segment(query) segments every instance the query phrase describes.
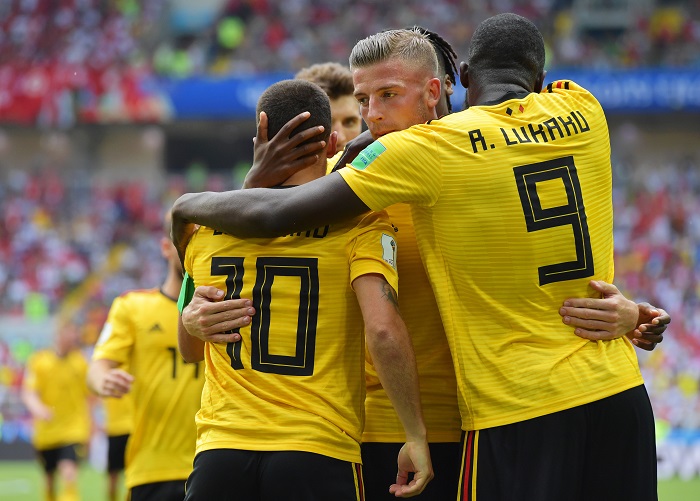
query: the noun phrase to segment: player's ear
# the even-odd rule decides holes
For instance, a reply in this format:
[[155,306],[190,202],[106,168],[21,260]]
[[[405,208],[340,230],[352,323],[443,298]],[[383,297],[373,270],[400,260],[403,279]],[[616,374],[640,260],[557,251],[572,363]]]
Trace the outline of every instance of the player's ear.
[[330,135],[328,142],[327,149],[326,147],[327,158],[332,158],[337,152],[337,142],[338,132],[333,130]]
[[546,70],[543,70],[537,78],[534,85],[534,92],[539,93],[541,92],[546,76]]
[[453,95],[454,91],[454,83],[449,75],[446,74],[444,77],[443,82],[444,87],[446,95],[449,96]]
[[460,82],[466,90],[469,86],[468,65],[465,61],[460,63],[459,72],[459,76]]
[[427,84],[427,88],[428,96],[427,96],[429,108],[435,108],[441,97],[442,84],[440,78],[431,78]]

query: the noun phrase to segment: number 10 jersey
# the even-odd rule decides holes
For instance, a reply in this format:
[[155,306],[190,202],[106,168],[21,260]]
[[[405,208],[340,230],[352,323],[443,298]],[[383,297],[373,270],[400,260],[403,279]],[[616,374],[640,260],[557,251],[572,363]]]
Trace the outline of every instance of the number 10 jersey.
[[206,378],[201,407],[196,419],[198,430],[197,452],[213,449],[236,449],[260,451],[305,451],[359,464],[365,390],[364,371],[364,333],[361,312],[351,285],[354,278],[371,273],[383,275],[391,286],[397,289],[396,248],[392,228],[385,213],[373,213],[348,224],[329,226],[273,239],[238,239],[201,226],[188,243],[184,267],[197,285],[211,285],[226,291],[226,298],[251,298],[256,309],[251,325],[240,329],[242,340],[236,343],[221,344],[207,343],[205,347]]

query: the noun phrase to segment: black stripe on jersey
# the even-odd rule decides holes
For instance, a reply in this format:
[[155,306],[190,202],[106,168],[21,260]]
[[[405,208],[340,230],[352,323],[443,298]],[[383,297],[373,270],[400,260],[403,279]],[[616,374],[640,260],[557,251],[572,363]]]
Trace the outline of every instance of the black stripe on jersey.
[[[307,258],[259,257],[256,262],[257,276],[253,292],[253,304],[258,313],[252,317],[251,330],[251,368],[262,372],[296,376],[311,376],[314,371],[316,332],[318,315],[319,289],[318,258]],[[272,354],[270,348],[270,305],[273,299],[272,288],[276,276],[298,277],[300,281],[296,347],[294,356]]]
[[[227,288],[225,299],[239,299],[243,284],[244,268],[243,263],[245,258],[235,257],[213,257],[211,263],[211,276],[226,276],[225,283]],[[227,342],[226,351],[231,361],[231,367],[237,370],[244,368],[241,358],[241,351],[242,341],[236,342]],[[235,333],[239,333],[240,329],[229,330],[226,334]]]

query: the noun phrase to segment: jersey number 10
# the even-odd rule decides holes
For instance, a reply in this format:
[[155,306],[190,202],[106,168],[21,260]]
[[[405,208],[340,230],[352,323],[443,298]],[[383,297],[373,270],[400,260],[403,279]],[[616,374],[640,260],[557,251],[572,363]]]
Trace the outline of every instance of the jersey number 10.
[[[256,261],[256,276],[252,301],[257,313],[252,319],[251,328],[251,355],[250,368],[261,372],[297,376],[308,376],[313,374],[315,351],[319,293],[318,262],[316,258],[260,257]],[[270,352],[270,306],[272,298],[272,287],[275,276],[298,277],[300,281],[299,302],[296,335],[296,347],[294,356],[274,354]],[[226,299],[239,299],[243,284],[244,272],[243,257],[213,257],[211,265],[211,275],[226,276]],[[241,357],[241,341],[234,343],[227,343],[227,350],[233,369],[244,369]]]

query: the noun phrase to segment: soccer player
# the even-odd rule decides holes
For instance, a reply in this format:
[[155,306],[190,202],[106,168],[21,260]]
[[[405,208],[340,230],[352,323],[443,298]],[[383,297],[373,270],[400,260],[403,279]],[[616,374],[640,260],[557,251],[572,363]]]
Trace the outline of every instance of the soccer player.
[[317,84],[329,96],[331,109],[331,131],[337,132],[337,150],[343,150],[347,142],[359,135],[362,129],[362,122],[357,103],[353,95],[353,85],[352,74],[348,68],[338,63],[331,62],[312,65],[299,71],[294,78],[305,80]]
[[[211,285],[226,290],[226,297],[251,296],[258,312],[249,328],[239,333],[239,341],[224,344],[204,343],[180,330],[180,348],[186,360],[206,359],[207,378],[202,398],[202,410],[197,414],[198,444],[193,473],[187,483],[187,500],[221,499],[233,488],[242,499],[281,500],[363,500],[359,442],[363,426],[365,330],[368,350],[405,430],[406,442],[398,457],[401,476],[390,489],[401,496],[419,493],[432,475],[411,342],[396,305],[397,274],[395,269],[396,249],[392,228],[385,213],[374,213],[343,224],[322,227],[276,239],[242,241],[202,226],[196,230],[187,247],[183,262],[195,285]],[[335,148],[335,134],[330,133],[330,108],[328,98],[318,86],[301,80],[286,80],[273,85],[264,92],[258,103],[258,117],[264,109],[273,137],[288,120],[308,108],[312,114],[303,127],[324,126],[330,155]],[[326,174],[326,155],[321,155],[316,164],[286,179],[280,188],[301,184]],[[405,475],[415,470],[415,478],[409,484]],[[396,466],[397,455],[389,460]]]
[[107,500],[116,501],[121,475],[125,467],[125,458],[126,446],[132,426],[133,418],[133,404],[130,393],[118,398],[106,398],[102,399],[105,415],[105,432],[108,440],[107,459]]
[[161,252],[168,265],[166,278],[159,288],[129,291],[114,300],[94,351],[88,374],[88,385],[98,396],[118,398],[130,393],[133,400],[133,428],[127,444],[125,482],[131,501],[181,501],[185,494],[185,482],[192,469],[196,437],[194,417],[199,408],[204,376],[199,364],[185,364],[178,352],[177,343],[178,310],[176,302],[182,282],[182,269],[176,250],[166,234],[160,240]]
[[[23,383],[22,398],[34,421],[32,442],[45,473],[45,500],[50,501],[74,501],[79,499],[78,480],[78,459],[89,440],[90,418],[88,399],[89,395],[85,382],[88,363],[79,349],[80,336],[76,326],[69,321],[59,320],[54,339],[54,347],[34,353],[28,361]],[[57,490],[56,471],[62,485]]]
[[[445,325],[458,379],[462,428],[466,431],[460,497],[468,499],[655,499],[655,462],[652,412],[631,344],[624,337],[594,342],[572,336],[556,312],[563,298],[599,294],[588,287],[591,279],[612,281],[612,215],[609,137],[602,109],[590,94],[569,80],[550,84],[543,93],[544,43],[536,26],[520,16],[505,13],[488,19],[475,31],[467,63],[460,66],[460,79],[469,91],[469,109],[409,130],[383,135],[348,168],[280,195],[269,189],[183,196],[174,206],[174,228],[180,227],[178,216],[195,223],[219,225],[227,232],[241,236],[272,235],[336,221],[401,202],[410,202],[420,249]],[[394,57],[370,67],[366,78],[378,78],[410,69],[418,70],[417,52],[428,52],[417,43],[406,43]],[[432,115],[438,98],[429,79],[420,93]],[[599,456],[629,466],[624,475],[599,467]]]
[[[402,314],[411,333],[416,354],[424,412],[431,442],[431,457],[437,476],[418,498],[423,499],[450,499],[456,497],[459,454],[460,425],[456,402],[456,385],[447,343],[433,295],[419,255],[408,204],[397,204],[387,209],[393,224],[397,227],[398,263],[403,286],[413,292],[401,298]],[[386,459],[394,456],[404,440],[400,424],[390,405],[369,364],[368,368],[366,410],[366,423],[362,447],[363,471],[367,496],[377,499],[390,495],[385,488],[386,479],[392,477],[391,464]],[[183,312],[183,320],[190,333],[205,339],[240,325],[228,323],[236,320],[233,314],[245,314],[242,309],[234,308],[227,312],[223,303],[207,305],[207,301],[223,297],[208,296],[209,291],[202,289],[199,293],[199,298]],[[401,121],[393,123],[403,128],[425,121],[430,117],[420,113],[420,97],[415,93],[412,99],[387,99],[383,114],[363,108],[367,115],[368,132],[380,136],[385,116],[398,116]],[[438,35],[418,26],[415,30],[426,35],[433,45],[438,56],[439,69],[436,75],[441,77],[442,89],[436,108],[438,116],[446,115],[451,109],[449,101],[455,71],[454,50]],[[419,90],[421,80],[403,80],[401,74],[391,74],[391,86],[383,79],[364,79],[356,73],[356,85],[360,96],[398,91],[404,93],[412,87]],[[616,328],[611,319],[620,312],[633,315],[633,322],[637,321],[637,305],[618,294],[605,302],[599,300],[611,318],[607,326],[598,321],[595,327]],[[584,308],[568,311],[567,315],[581,315]],[[605,285],[606,291],[611,294],[616,292],[614,286]],[[373,101],[373,109],[379,106],[380,99]],[[435,75],[423,75],[423,81]],[[621,322],[632,328],[635,324]],[[266,167],[259,172],[270,172]],[[583,322],[587,320],[572,317]]]

